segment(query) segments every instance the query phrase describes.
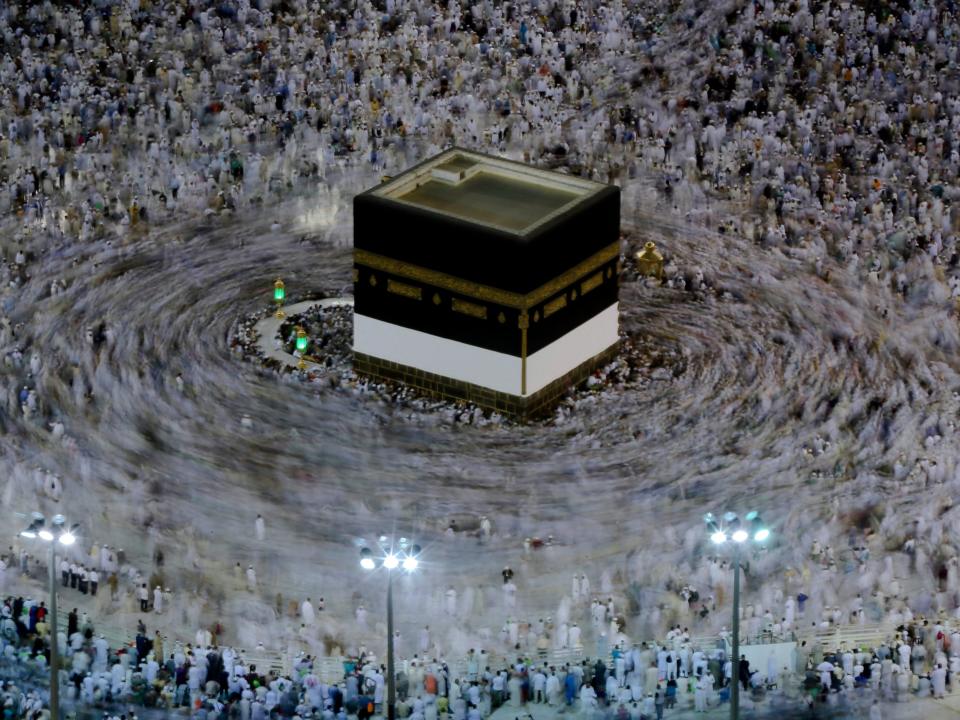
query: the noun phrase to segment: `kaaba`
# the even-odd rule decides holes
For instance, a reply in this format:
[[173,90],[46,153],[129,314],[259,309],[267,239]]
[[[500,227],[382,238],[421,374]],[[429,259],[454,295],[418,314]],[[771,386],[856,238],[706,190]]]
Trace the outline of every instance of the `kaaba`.
[[521,419],[549,413],[566,392],[615,355],[618,345],[618,309],[620,188],[453,147],[354,197],[354,366],[358,374],[404,382],[437,397],[464,400]]

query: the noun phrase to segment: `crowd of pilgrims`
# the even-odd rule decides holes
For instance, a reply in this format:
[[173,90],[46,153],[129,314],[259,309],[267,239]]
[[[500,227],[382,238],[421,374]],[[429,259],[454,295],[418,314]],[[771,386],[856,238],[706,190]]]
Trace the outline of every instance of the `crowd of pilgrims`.
[[[896,577],[882,584],[867,601],[860,594],[845,608],[824,606],[803,592],[786,597],[778,588],[772,595],[780,618],[754,600],[741,609],[744,642],[798,641],[788,660],[772,650],[761,668],[743,659],[735,666],[729,654],[729,632],[695,638],[688,627],[673,625],[655,641],[639,642],[623,634],[615,600],[592,594],[588,574],[574,575],[571,596],[560,603],[558,618],[519,623],[509,616],[499,640],[446,662],[443,642],[428,625],[421,630],[415,648],[397,636],[397,713],[400,718],[480,720],[504,704],[519,714],[527,702],[574,710],[584,717],[652,720],[679,710],[705,711],[728,701],[731,682],[742,684],[743,707],[785,708],[803,704],[882,717],[882,702],[942,697],[960,681],[960,612],[951,617],[941,608],[927,617],[914,611],[907,599],[884,594],[883,588],[900,591]],[[143,601],[134,640],[111,647],[86,610],[71,609],[58,633],[62,696],[73,717],[117,717],[176,710],[207,718],[364,718],[384,713],[386,685],[384,660],[357,644],[343,658],[343,677],[323,677],[315,655],[290,647],[286,673],[260,670],[239,650],[222,641],[222,629],[198,630],[194,643],[170,639],[157,628],[150,636],[144,622],[169,607],[169,597],[157,595],[153,605]],[[7,718],[46,718],[50,625],[46,603],[21,596],[7,596],[0,608],[0,700]],[[0,558],[0,582],[47,575],[43,563],[19,550]],[[715,608],[724,586],[718,583],[704,599],[691,583],[677,591],[692,621],[704,617],[703,608]],[[879,612],[887,638],[873,648],[842,641],[844,630],[860,627]],[[64,599],[86,594],[79,580],[71,583],[75,562],[61,567],[58,589]],[[301,632],[327,610],[322,598],[316,606],[308,598],[296,605]],[[124,564],[110,573],[129,578],[128,597],[146,587],[135,568]],[[509,566],[502,571],[505,612],[513,611],[514,573]],[[833,549],[815,544],[810,550],[810,560],[827,568]],[[97,621],[105,627],[121,601],[113,587],[111,602]],[[368,616],[361,603],[353,630],[364,638]],[[108,572],[117,554],[94,545]],[[452,587],[445,592],[449,615],[457,616],[456,594]],[[566,620],[585,618],[584,636],[576,621],[566,628]],[[596,640],[594,658],[589,658],[588,640]],[[609,591],[609,577],[600,577],[600,588]],[[246,592],[257,591],[248,574]]]
[[[0,216],[12,220],[14,230],[0,239],[0,347],[12,381],[4,381],[6,413],[48,427],[58,440],[70,433],[36,385],[44,362],[13,315],[23,286],[43,280],[43,297],[64,293],[67,279],[43,273],[45,258],[64,249],[128,243],[167,221],[243,210],[322,183],[330,170],[365,172],[371,181],[452,144],[508,155],[625,187],[625,204],[636,209],[637,194],[654,186],[655,204],[808,260],[812,271],[827,279],[834,264],[889,289],[890,301],[960,297],[957,253],[960,91],[956,68],[960,26],[953,2],[728,2],[704,11],[688,0],[667,16],[652,1],[475,3],[405,0],[313,5],[301,0],[122,2],[64,3],[15,1],[0,7]],[[670,263],[666,278],[671,287],[702,291],[711,284],[703,269]],[[73,386],[81,397],[93,382],[76,366]],[[111,327],[89,330],[91,344],[111,343]],[[75,264],[98,264],[101,260],[76,254]]]
[[[21,1],[6,3],[0,21],[5,52],[0,62],[0,212],[21,214],[23,225],[41,230],[6,248],[5,274],[12,284],[25,281],[46,244],[123,237],[137,224],[249,206],[336,166],[369,163],[377,169],[403,169],[414,144],[426,154],[452,143],[509,153],[620,184],[653,170],[663,193],[695,215],[705,195],[745,202],[754,208],[736,229],[765,243],[807,246],[815,257],[836,257],[905,291],[924,258],[953,262],[957,216],[954,187],[960,167],[956,8],[950,2],[796,3],[727,3],[721,12],[698,14],[692,2],[667,19],[642,3],[540,2],[468,4],[397,0],[314,7],[305,2],[98,2],[87,5]],[[664,47],[699,32],[703,41]],[[894,242],[900,258],[885,252]]]
[[[396,675],[397,715],[402,718],[480,720],[504,704],[519,714],[527,702],[575,710],[583,717],[628,720],[661,718],[675,709],[702,712],[728,698],[732,681],[741,684],[745,710],[766,698],[771,707],[785,707],[798,699],[783,688],[802,686],[806,704],[825,703],[835,710],[869,707],[870,720],[881,718],[880,699],[903,702],[914,697],[943,697],[960,667],[960,628],[922,618],[899,626],[889,639],[874,648],[826,648],[817,641],[800,643],[788,666],[778,667],[773,652],[763,669],[741,660],[734,675],[731,661],[721,649],[693,646],[687,629],[671,628],[661,642],[614,648],[611,656],[554,663],[539,654],[516,654],[514,659],[494,664],[485,652],[472,649],[456,664],[424,655],[401,656]],[[80,620],[73,611],[66,631],[59,631],[61,696],[72,717],[133,717],[158,710],[182,710],[196,717],[264,720],[269,717],[318,718],[366,718],[383,713],[386,696],[385,665],[364,649],[344,664],[344,677],[328,684],[317,671],[315,658],[302,653],[290,661],[290,673],[265,672],[246,660],[243,653],[207,637],[192,645],[178,642],[169,648],[158,630],[151,640],[141,619],[133,643],[111,648],[86,614]],[[46,607],[29,599],[9,597],[3,601],[0,628],[0,669],[4,675],[0,698],[6,718],[45,718],[49,628]]]
[[[696,223],[724,218],[723,230],[810,259],[811,269],[825,279],[837,264],[869,283],[887,286],[890,298],[959,297],[960,27],[956,3],[924,2],[682,2],[666,17],[654,2],[486,2],[380,0],[322,5],[301,0],[236,2],[97,0],[95,3],[10,1],[0,7],[0,213],[17,231],[2,238],[0,345],[7,371],[3,423],[13,416],[43,420],[56,441],[65,435],[35,381],[45,360],[22,342],[24,327],[10,319],[21,287],[42,277],[55,297],[66,280],[43,274],[45,255],[67,245],[128,242],[166,222],[266,205],[289,191],[318,183],[332,170],[364,169],[373,179],[451,144],[497,152],[625,187],[652,180],[658,203]],[[944,547],[943,521],[922,519],[905,535],[889,513],[875,536],[903,541],[885,557],[870,557],[865,537],[851,541],[851,551],[814,546],[809,567],[785,579],[782,587],[747,588],[755,596],[744,625],[756,634],[788,635],[792,625],[885,621],[902,628],[896,642],[862,653],[801,649],[796,667],[766,669],[746,678],[760,689],[780,674],[832,687],[826,701],[837,702],[860,684],[882,697],[940,692],[956,670],[958,639],[942,622],[959,607],[956,552]],[[272,708],[309,717],[310,708],[362,710],[360,696],[369,686],[354,673],[332,692],[299,658],[295,674],[282,678],[254,673],[231,650],[187,645],[165,654],[142,632],[132,648],[106,649],[88,626],[64,638],[67,684],[81,701],[94,704],[108,695],[150,704],[186,704],[209,716],[263,717]],[[481,715],[507,696],[518,704],[526,692],[536,701],[596,703],[621,716],[656,715],[676,695],[701,707],[729,676],[718,658],[702,656],[674,635],[659,648],[625,645],[621,658],[605,669],[593,662],[539,672],[538,661],[515,663],[507,677],[483,670],[445,677],[440,662],[404,660],[403,713],[430,718],[446,709],[456,717]],[[723,563],[704,564],[676,598],[676,606],[646,620],[661,637],[668,617],[711,623],[727,607],[722,583]],[[43,657],[43,605],[5,603],[4,662],[26,668],[29,656]],[[917,457],[905,457],[892,469],[895,480],[929,485],[945,481],[946,464],[931,459],[942,435],[931,433]],[[42,691],[4,687],[5,708],[22,716],[42,714]],[[861,579],[855,600],[816,582],[844,570]],[[671,286],[702,290],[704,272],[676,266],[666,268]],[[372,703],[383,701],[380,660],[358,663],[360,676],[370,678]],[[160,586],[134,585],[141,605],[164,601]],[[67,566],[67,584],[91,581],[89,568]],[[668,686],[671,651],[681,666],[674,694]],[[57,478],[45,480],[44,493],[59,495]],[[645,667],[657,667],[657,683],[648,683]],[[905,576],[933,578],[906,588]],[[824,452],[822,438],[809,449],[811,456]]]

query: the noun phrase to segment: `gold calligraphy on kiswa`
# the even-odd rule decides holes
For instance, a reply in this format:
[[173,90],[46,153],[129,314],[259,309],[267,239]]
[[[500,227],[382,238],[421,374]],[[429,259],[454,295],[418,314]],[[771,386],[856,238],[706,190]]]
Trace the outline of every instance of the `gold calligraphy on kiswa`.
[[487,307],[456,298],[452,298],[452,303],[451,307],[453,311],[480,319],[487,319]]
[[392,279],[388,279],[387,284],[387,292],[420,301],[422,298],[422,288],[399,282]]

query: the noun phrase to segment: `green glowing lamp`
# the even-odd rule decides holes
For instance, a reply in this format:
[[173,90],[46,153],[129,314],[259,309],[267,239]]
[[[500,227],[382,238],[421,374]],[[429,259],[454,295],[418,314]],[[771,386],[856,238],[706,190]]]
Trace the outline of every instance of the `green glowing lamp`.
[[278,319],[282,319],[286,316],[282,309],[285,297],[285,286],[283,280],[278,278],[274,284],[274,300],[277,306],[277,310],[275,316]]
[[300,355],[297,368],[302,371],[306,369],[306,363],[304,358],[308,343],[308,337],[306,332],[302,327],[298,326],[296,330],[296,339],[295,346]]

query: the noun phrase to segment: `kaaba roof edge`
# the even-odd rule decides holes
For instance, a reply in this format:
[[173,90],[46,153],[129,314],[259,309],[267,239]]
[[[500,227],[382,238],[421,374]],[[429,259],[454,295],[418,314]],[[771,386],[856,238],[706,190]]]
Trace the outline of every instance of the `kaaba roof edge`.
[[454,146],[413,166],[399,175],[359,194],[380,201],[455,219],[519,238],[528,237],[549,222],[568,213],[611,186],[558,172],[541,169],[525,163],[485,154]]

